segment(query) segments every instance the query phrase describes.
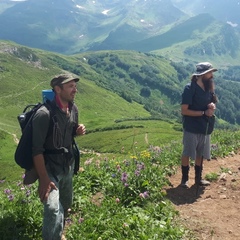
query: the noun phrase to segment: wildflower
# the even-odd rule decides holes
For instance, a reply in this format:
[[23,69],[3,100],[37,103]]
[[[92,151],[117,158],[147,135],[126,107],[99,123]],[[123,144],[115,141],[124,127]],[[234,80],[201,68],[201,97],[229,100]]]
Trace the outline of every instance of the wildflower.
[[84,164],[85,165],[90,165],[92,163],[92,159],[89,159],[85,161]]
[[84,168],[82,167],[80,167],[79,170],[79,172],[84,172]]
[[23,184],[21,183],[23,182],[19,181],[17,182],[17,186],[19,186]]
[[100,160],[97,160],[96,163],[97,168],[100,168]]
[[123,227],[128,227],[130,226],[126,223],[123,223]]
[[78,222],[81,224],[84,220],[84,218],[79,218]]
[[4,183],[6,181],[4,180],[0,180],[0,183]]
[[14,195],[11,194],[9,195],[8,196],[9,201],[13,201],[14,199]]
[[141,198],[145,198],[143,193],[140,193],[139,196]]
[[126,172],[125,171],[122,175],[121,180],[123,183],[126,183],[128,178],[128,176]]
[[112,174],[112,178],[115,178],[116,176],[116,174]]
[[27,197],[30,196],[31,192],[32,191],[28,190],[27,189],[26,194]]
[[140,199],[141,198],[145,198],[144,199],[149,197],[149,195],[148,191],[146,191],[144,192],[139,194]]
[[136,170],[135,173],[136,176],[140,176],[140,171],[138,170]]
[[4,192],[5,194],[10,195],[11,194],[11,190],[9,189],[5,189]]
[[116,203],[119,203],[120,201],[120,199],[118,198],[116,198]]
[[216,144],[211,144],[211,150],[217,150],[218,149],[218,145]]
[[145,167],[144,163],[140,163],[138,164],[137,165],[137,169],[139,170],[143,170]]
[[71,218],[66,218],[65,221],[65,223],[70,224],[71,224],[72,221]]
[[22,176],[22,179],[26,178],[25,177],[25,172]]
[[143,193],[144,197],[144,198],[148,198],[149,196],[149,195],[148,191],[146,191]]
[[124,186],[127,187],[130,185],[126,183],[125,182]]
[[115,167],[117,167],[118,171],[122,168],[121,167],[119,164]]

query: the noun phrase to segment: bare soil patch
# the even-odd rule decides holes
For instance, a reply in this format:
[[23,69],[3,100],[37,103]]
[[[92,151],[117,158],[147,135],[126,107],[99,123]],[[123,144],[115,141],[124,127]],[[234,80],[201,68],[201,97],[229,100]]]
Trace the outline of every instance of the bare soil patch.
[[240,153],[232,156],[224,158],[213,159],[210,161],[204,161],[203,170],[203,176],[210,173],[215,173],[219,174],[218,180],[210,184],[212,185],[205,187],[199,187],[198,194],[196,194],[197,190],[194,184],[194,167],[191,167],[190,172],[190,189],[185,189],[179,186],[181,178],[181,171],[180,167],[175,175],[170,177],[170,181],[173,186],[166,189],[167,197],[174,204],[180,215],[183,224],[195,234],[196,238],[193,239],[206,240],[240,240]]

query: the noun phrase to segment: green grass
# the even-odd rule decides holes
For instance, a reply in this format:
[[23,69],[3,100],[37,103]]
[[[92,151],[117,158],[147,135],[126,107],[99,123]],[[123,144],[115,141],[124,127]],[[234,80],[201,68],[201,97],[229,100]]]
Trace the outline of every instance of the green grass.
[[[156,146],[154,145],[162,146],[172,141],[180,141],[182,133],[179,131],[174,130],[174,124],[158,120],[148,120],[144,121],[138,120],[140,121],[125,121],[112,126],[116,128],[119,124],[123,129],[106,131],[97,131],[86,135],[81,137],[77,140],[82,148],[86,148],[91,149],[98,152],[105,152],[122,153],[122,149],[124,149],[124,152],[127,153],[133,150],[137,146],[138,150],[143,150],[150,145]],[[123,128],[126,127],[126,129]]]
[[14,137],[10,134],[4,131],[0,131],[0,180],[3,179],[7,181],[11,181],[19,179],[20,174],[23,172],[19,166],[15,163],[14,158],[14,152],[16,148],[16,144],[14,141]]
[[[67,220],[66,230],[65,234],[68,239],[78,239],[80,235],[82,239],[130,239],[134,240],[161,239],[194,239],[192,233],[189,237],[189,231],[183,227],[176,211],[165,195],[163,188],[169,184],[168,177],[176,172],[176,168],[180,165],[180,160],[182,145],[180,141],[167,143],[162,146],[146,146],[146,149],[142,151],[138,149],[138,143],[134,144],[133,150],[127,153],[109,154],[105,153],[98,154],[86,153],[81,160],[81,165],[80,172],[74,178],[74,202]],[[30,186],[23,186],[20,174],[17,180],[7,181],[0,181],[0,226],[0,234],[5,236],[6,240],[16,238],[20,240],[31,239],[41,240],[41,230],[42,206],[37,195],[37,183]],[[213,145],[212,152],[216,156],[225,156],[233,151],[236,152],[240,147],[239,143],[240,131],[217,131],[212,135]],[[8,134],[3,133],[1,136],[1,144],[5,141],[9,142]],[[210,180],[215,180],[215,173],[205,177]],[[124,185],[122,179],[123,174],[128,176],[126,180],[127,185]],[[114,144],[112,144],[113,150],[117,151]],[[154,121],[150,126],[155,126]],[[217,146],[213,143],[217,140]],[[8,156],[6,151],[4,156]],[[171,126],[165,125],[166,128]]]

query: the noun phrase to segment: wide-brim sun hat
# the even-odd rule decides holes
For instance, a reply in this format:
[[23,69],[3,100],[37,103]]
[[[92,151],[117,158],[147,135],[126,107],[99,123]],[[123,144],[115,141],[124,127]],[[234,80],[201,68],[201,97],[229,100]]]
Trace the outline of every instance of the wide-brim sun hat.
[[198,63],[196,66],[196,72],[192,75],[195,76],[200,76],[205,74],[209,72],[212,72],[219,71],[215,68],[213,68],[212,64],[208,62],[200,62],[202,63]]
[[61,74],[57,76],[56,76],[51,80],[50,84],[53,89],[56,85],[57,86],[68,83],[68,82],[73,81],[78,82],[79,80],[79,78],[78,77],[71,74]]

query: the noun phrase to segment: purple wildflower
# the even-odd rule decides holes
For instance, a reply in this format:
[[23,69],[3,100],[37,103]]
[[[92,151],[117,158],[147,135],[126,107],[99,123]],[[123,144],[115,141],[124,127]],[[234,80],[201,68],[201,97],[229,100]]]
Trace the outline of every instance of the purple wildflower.
[[27,197],[30,196],[31,192],[32,191],[28,190],[27,189],[26,194]]
[[14,195],[11,194],[9,195],[8,196],[9,201],[13,201],[14,199]]
[[5,181],[3,178],[1,181],[0,179],[0,183],[4,183]]
[[126,174],[125,171],[122,175],[121,180],[123,183],[126,183],[128,178],[127,172]]
[[140,176],[140,171],[138,170],[136,170],[135,173],[136,176]]
[[148,198],[149,196],[149,195],[148,191],[146,191],[143,193],[144,197],[144,198]]
[[141,198],[145,198],[144,199],[149,197],[149,195],[148,191],[146,191],[144,192],[139,194],[140,199]]
[[137,169],[139,170],[143,170],[145,167],[144,163],[139,163],[141,164],[137,164]]
[[78,222],[81,224],[84,220],[84,218],[79,218]]
[[70,224],[72,222],[71,218],[66,218],[65,222],[68,224]]
[[5,194],[10,195],[11,194],[11,190],[9,189],[5,189],[4,192]]

